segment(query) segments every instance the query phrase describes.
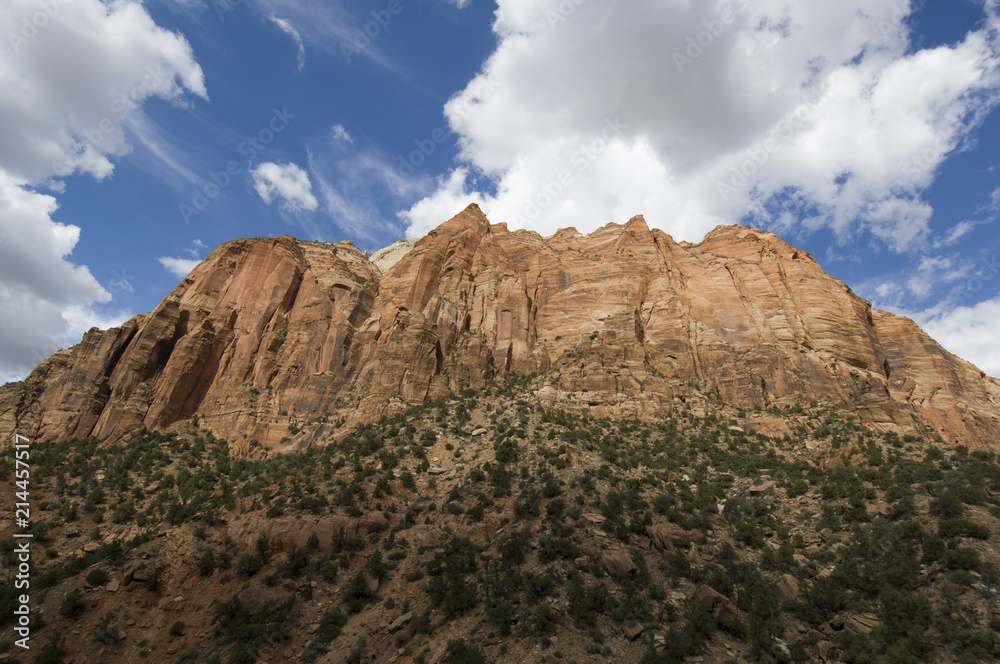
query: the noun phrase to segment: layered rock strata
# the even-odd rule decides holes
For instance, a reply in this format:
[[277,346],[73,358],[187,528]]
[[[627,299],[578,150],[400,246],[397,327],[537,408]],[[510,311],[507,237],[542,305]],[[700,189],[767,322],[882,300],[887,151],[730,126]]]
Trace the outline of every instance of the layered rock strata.
[[202,425],[250,450],[255,441],[266,448],[297,447],[328,438],[342,422],[352,425],[513,374],[537,374],[531,385],[544,404],[596,416],[656,417],[673,410],[702,407],[707,396],[747,410],[816,399],[845,404],[868,426],[905,433],[937,433],[953,444],[1000,451],[1000,382],[940,347],[908,319],[875,310],[842,282],[827,275],[812,257],[768,233],[734,225],[716,228],[699,244],[678,243],[637,216],[624,225],[610,224],[586,236],[567,228],[548,238],[490,223],[477,206],[471,206],[415,243],[403,243],[373,262],[349,244],[302,242],[289,237],[231,241],[216,250],[150,313],[107,331],[90,330],[78,346],[49,357],[23,382],[0,387],[0,430],[53,440],[87,436],[104,437],[162,427],[197,415]]

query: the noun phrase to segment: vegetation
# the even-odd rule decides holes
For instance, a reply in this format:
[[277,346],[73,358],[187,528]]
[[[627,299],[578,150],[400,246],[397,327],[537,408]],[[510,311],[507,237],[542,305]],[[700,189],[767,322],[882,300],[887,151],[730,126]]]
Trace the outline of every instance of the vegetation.
[[[596,654],[655,664],[678,661],[713,648],[723,634],[751,662],[817,661],[822,648],[846,662],[994,661],[1000,657],[997,536],[1000,513],[1000,466],[993,454],[948,448],[932,437],[874,432],[837,409],[817,404],[772,405],[766,413],[786,424],[789,433],[771,437],[752,428],[753,419],[715,402],[704,417],[683,409],[655,421],[601,419],[541,408],[527,391],[533,377],[520,378],[454,395],[356,429],[337,441],[287,456],[265,459],[236,458],[227,442],[192,428],[149,433],[124,445],[78,441],[33,445],[33,498],[39,505],[32,527],[39,556],[33,560],[32,586],[49,624],[38,627],[39,661],[57,661],[67,651],[65,621],[78,621],[93,647],[111,647],[123,657],[161,657],[132,635],[122,642],[114,613],[89,609],[83,583],[100,587],[144,560],[144,590],[153,605],[170,602],[186,564],[213,601],[205,601],[207,638],[188,616],[159,633],[180,643],[184,661],[254,662],[266,652],[313,663],[335,648],[346,661],[365,661],[387,637],[417,661],[476,663],[506,658],[500,649],[536,642],[566,662]],[[339,526],[302,539],[235,536],[236,518],[311,523],[322,517]],[[170,561],[160,553],[159,534],[184,540],[187,559]],[[5,627],[14,617],[13,583],[4,583],[0,596]],[[0,474],[9,487],[14,463],[9,449],[0,457]],[[446,458],[455,475],[430,475],[432,458]],[[8,578],[16,568],[12,542],[0,549]],[[372,615],[408,616],[393,633]],[[641,626],[634,642],[619,630]]]

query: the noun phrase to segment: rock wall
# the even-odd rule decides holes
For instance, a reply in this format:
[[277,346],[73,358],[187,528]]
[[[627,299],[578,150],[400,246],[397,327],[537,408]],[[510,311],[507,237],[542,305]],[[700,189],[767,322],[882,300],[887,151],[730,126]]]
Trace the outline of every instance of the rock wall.
[[233,241],[212,252],[154,311],[109,331],[90,330],[78,346],[49,357],[23,382],[0,387],[0,434],[14,430],[43,439],[118,436],[141,428],[154,429],[197,415],[204,426],[251,451],[255,440],[266,448],[291,449],[329,436],[342,419],[348,426],[511,374],[539,374],[532,385],[545,403],[597,416],[654,417],[677,407],[698,407],[708,393],[743,408],[821,399],[843,404],[868,424],[888,431],[921,432],[928,426],[953,444],[1000,451],[1000,383],[940,347],[909,320],[878,311],[820,268],[814,259],[771,234],[744,227],[719,227],[698,244],[678,243],[637,216],[624,225],[610,224],[586,236],[567,228],[548,238],[492,223],[472,205],[384,264],[386,273],[350,245],[301,242],[289,237]]

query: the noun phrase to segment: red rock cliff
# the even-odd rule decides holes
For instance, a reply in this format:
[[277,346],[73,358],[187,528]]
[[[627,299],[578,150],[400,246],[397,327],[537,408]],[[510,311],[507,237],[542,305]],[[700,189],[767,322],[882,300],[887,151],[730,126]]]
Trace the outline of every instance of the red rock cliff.
[[492,224],[472,205],[422,239],[384,274],[352,246],[267,238],[229,242],[212,253],[154,311],[109,331],[91,330],[77,346],[49,357],[23,382],[0,387],[0,434],[14,430],[41,439],[117,435],[144,427],[152,430],[198,414],[203,426],[244,445],[255,439],[265,446],[300,445],[328,435],[339,417],[354,424],[511,373],[539,373],[533,385],[544,403],[597,415],[652,417],[677,407],[699,407],[708,392],[740,408],[818,399],[842,403],[875,428],[916,433],[928,426],[952,443],[1000,451],[1000,383],[940,347],[909,320],[878,311],[820,268],[810,255],[790,247],[774,235],[743,227],[719,227],[698,244],[678,243],[637,217],[624,225],[610,224],[587,236],[566,228],[549,238]]

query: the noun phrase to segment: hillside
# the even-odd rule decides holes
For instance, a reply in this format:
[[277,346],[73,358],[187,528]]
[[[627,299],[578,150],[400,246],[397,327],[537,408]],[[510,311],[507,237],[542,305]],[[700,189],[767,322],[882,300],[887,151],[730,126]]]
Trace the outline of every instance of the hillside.
[[[69,662],[507,662],[856,662],[988,662],[1000,657],[997,536],[1000,529],[1000,469],[995,456],[915,436],[873,432],[852,414],[806,402],[768,413],[789,431],[775,438],[738,426],[743,414],[707,396],[704,417],[686,408],[654,421],[596,418],[545,408],[521,377],[435,401],[361,427],[339,441],[268,459],[236,458],[227,442],[188,422],[113,445],[80,440],[32,444],[33,597],[33,652],[19,659],[9,635],[2,643],[4,661]],[[0,464],[3,500],[14,502],[12,452]],[[8,635],[15,601],[12,583],[4,582],[1,613]],[[6,573],[13,576],[16,563],[9,526],[1,535]]]

